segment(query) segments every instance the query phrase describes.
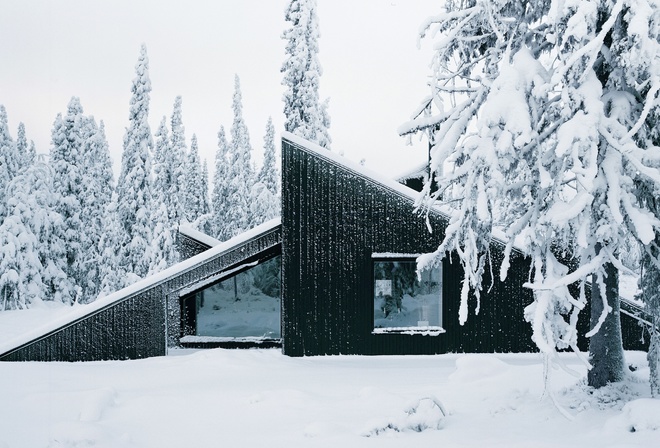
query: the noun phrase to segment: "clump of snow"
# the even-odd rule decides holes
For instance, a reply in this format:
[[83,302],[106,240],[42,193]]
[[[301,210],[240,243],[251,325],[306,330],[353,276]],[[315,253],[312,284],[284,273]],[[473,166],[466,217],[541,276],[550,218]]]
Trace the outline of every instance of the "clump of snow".
[[620,414],[610,419],[607,424],[610,429],[614,430],[634,432],[641,431],[658,431],[658,437],[660,437],[660,400],[647,398],[643,398],[629,402],[624,405]]
[[428,430],[437,430],[442,429],[443,423],[447,413],[443,405],[437,398],[432,396],[422,398],[409,405],[403,414],[391,420],[376,423],[364,431],[363,436],[369,437],[387,434],[391,432],[422,432]]

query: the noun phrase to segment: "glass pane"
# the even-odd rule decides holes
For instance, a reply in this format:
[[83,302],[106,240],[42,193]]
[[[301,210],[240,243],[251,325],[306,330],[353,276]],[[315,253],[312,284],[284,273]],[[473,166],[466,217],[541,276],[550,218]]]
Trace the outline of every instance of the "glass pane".
[[417,275],[417,268],[415,260],[393,261],[374,261],[374,328],[442,327],[442,276],[441,267],[423,271],[419,279]]
[[277,256],[248,270],[210,287],[196,294],[195,300],[197,301],[196,335],[201,336],[230,337],[234,338],[255,337],[280,338],[280,269],[281,257]]

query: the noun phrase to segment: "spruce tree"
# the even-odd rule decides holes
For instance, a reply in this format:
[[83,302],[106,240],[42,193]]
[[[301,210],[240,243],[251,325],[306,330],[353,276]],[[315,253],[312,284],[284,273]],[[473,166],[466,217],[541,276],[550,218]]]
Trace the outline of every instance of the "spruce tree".
[[156,142],[154,160],[154,177],[153,202],[155,207],[153,221],[154,229],[152,249],[152,258],[150,264],[150,273],[158,272],[178,262],[179,258],[178,253],[175,248],[175,241],[177,229],[179,224],[177,211],[179,207],[178,196],[178,181],[177,172],[173,163],[172,149],[165,116],[164,116],[156,133]]
[[92,302],[99,294],[102,281],[102,265],[106,262],[101,250],[101,243],[106,227],[106,210],[111,200],[114,186],[112,163],[105,134],[105,128],[103,120],[98,127],[93,117],[88,117],[87,135],[84,142],[82,154],[83,177],[81,222],[85,232],[86,238],[82,240],[83,246],[82,250],[83,256],[80,284],[82,291],[82,302]]
[[235,75],[235,89],[232,106],[234,114],[233,124],[231,128],[230,161],[229,182],[227,196],[227,221],[230,228],[227,233],[234,236],[250,228],[252,224],[250,213],[250,190],[254,182],[254,175],[251,160],[251,149],[248,130],[242,115],[242,96],[239,77]]
[[30,147],[27,141],[25,127],[21,121],[18,126],[17,134],[16,147],[16,151],[18,162],[18,173],[23,171],[33,162],[33,157],[30,152]]
[[276,163],[276,155],[274,139],[275,137],[275,131],[271,117],[269,117],[264,138],[264,161],[258,176],[258,180],[274,195],[277,195],[279,190],[279,178]]
[[44,163],[36,162],[11,181],[8,189],[9,199],[7,204],[9,213],[0,226],[0,298],[3,302],[2,309],[26,308],[36,301],[43,300],[52,300],[71,305],[75,298],[75,284],[66,274],[66,243],[64,239],[64,223],[61,215],[54,210],[57,198],[54,192],[52,169]]
[[86,264],[84,254],[85,246],[89,245],[88,227],[84,226],[81,217],[83,213],[83,189],[85,184],[83,163],[84,159],[83,146],[91,131],[88,127],[90,122],[83,114],[83,109],[78,98],[74,96],[69,102],[66,116],[58,114],[52,130],[52,146],[50,152],[50,164],[54,173],[55,210],[62,216],[65,231],[63,236],[66,249],[66,274],[76,285],[76,298],[82,293],[81,286],[84,282]]
[[[470,288],[478,301],[488,260],[493,227],[505,228],[506,251],[499,278],[506,279],[510,253],[517,238],[532,261],[529,286],[536,298],[524,313],[533,328],[533,339],[549,363],[558,356],[556,350],[576,346],[578,314],[591,299],[590,361],[589,384],[597,388],[623,377],[624,363],[619,318],[618,271],[624,269],[617,254],[630,234],[646,246],[656,238],[660,223],[646,204],[635,196],[635,182],[644,181],[656,188],[660,183],[656,142],[649,140],[648,114],[659,106],[656,101],[658,66],[648,63],[658,54],[657,7],[630,8],[624,2],[579,0],[551,12],[548,1],[447,2],[443,13],[428,20],[420,35],[437,35],[430,83],[431,91],[420,114],[399,129],[402,134],[425,132],[430,138],[432,175],[423,192],[429,203],[446,202],[451,218],[443,241],[435,254],[421,258],[421,265],[436,263],[447,253],[457,252],[465,273],[459,317],[461,324],[466,320]],[[576,283],[581,294],[574,298],[567,288]],[[591,280],[591,298],[585,296],[586,281]],[[574,272],[565,260],[577,262]]]
[[230,180],[229,145],[226,139],[225,134],[224,127],[221,125],[218,135],[218,146],[215,156],[215,166],[211,199],[212,216],[211,225],[213,231],[212,235],[221,241],[231,238],[231,229],[227,218],[229,202],[228,199],[230,188]]
[[15,175],[16,159],[16,147],[9,131],[7,114],[4,105],[0,105],[0,218],[4,217],[6,213],[6,200],[7,202],[6,190],[9,183]]
[[33,179],[30,172],[15,177],[10,183],[7,189],[8,199],[7,203],[8,215],[0,226],[0,299],[2,303],[1,310],[28,308],[33,301],[47,299],[46,289],[41,276],[43,269],[38,253],[39,243],[34,232],[35,225],[44,213],[49,214],[48,204],[40,204],[44,194],[50,194],[50,191],[32,190],[38,186],[39,179]]
[[198,149],[197,137],[194,133],[191,140],[191,145],[190,150],[185,158],[183,183],[182,185],[183,203],[184,217],[190,223],[194,223],[198,218],[204,214],[205,194],[203,191],[202,169]]
[[116,253],[113,257],[113,265],[115,272],[126,273],[123,277],[108,276],[104,283],[104,290],[119,289],[147,275],[150,266],[152,230],[151,225],[152,214],[151,181],[151,155],[153,143],[148,120],[151,85],[149,74],[149,65],[146,46],[142,45],[139,58],[135,68],[136,74],[132,84],[132,96],[130,101],[129,122],[124,138],[121,172],[117,183],[115,203],[111,209],[117,214],[111,223],[118,228],[113,229],[114,239],[104,249],[109,256],[113,245]]
[[185,163],[187,151],[187,147],[185,141],[185,129],[182,119],[182,100],[181,96],[176,96],[174,104],[171,119],[171,137],[170,148],[167,154],[167,159],[173,171],[170,192],[169,207],[170,221],[179,223],[184,217],[184,201]]
[[280,215],[280,200],[278,194],[278,173],[276,167],[274,137],[274,128],[270,116],[269,118],[264,139],[264,163],[257,177],[257,181],[252,187],[250,193],[250,210],[252,225],[253,227]]
[[285,11],[285,20],[291,23],[291,27],[283,32],[282,38],[286,40],[286,58],[280,71],[285,74],[282,83],[285,87],[284,100],[285,130],[293,133],[329,149],[331,141],[328,131],[330,120],[328,112],[328,100],[321,104],[319,100],[319,86],[322,69],[317,56],[319,49],[318,41],[319,35],[319,24],[316,12],[316,0],[291,0]]

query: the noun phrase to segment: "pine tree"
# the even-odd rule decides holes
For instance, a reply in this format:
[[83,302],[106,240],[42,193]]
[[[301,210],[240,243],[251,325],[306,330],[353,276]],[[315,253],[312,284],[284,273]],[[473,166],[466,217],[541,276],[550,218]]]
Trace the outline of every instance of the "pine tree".
[[[165,117],[163,118],[156,134],[156,146],[154,160],[154,178],[153,201],[155,209],[153,218],[154,230],[152,249],[152,258],[150,266],[150,273],[158,272],[178,262],[179,258],[178,253],[175,248],[175,241],[178,224],[178,211],[179,206],[178,197],[178,179],[173,161],[172,150]],[[175,210],[171,214],[170,210]]]
[[14,177],[16,169],[16,146],[9,132],[7,112],[4,105],[0,105],[0,218],[6,215],[6,190],[9,183]]
[[274,128],[270,116],[266,128],[266,134],[264,138],[264,162],[257,178],[257,182],[252,187],[250,193],[250,211],[252,219],[252,225],[255,226],[275,217],[280,215],[280,202],[278,194],[278,176],[275,157],[274,132]]
[[[421,264],[435,263],[447,253],[457,252],[465,272],[459,318],[462,323],[467,317],[467,297],[471,288],[478,300],[494,225],[505,229],[506,248],[499,278],[505,279],[515,238],[520,240],[533,265],[528,286],[534,290],[535,300],[524,312],[532,326],[534,341],[550,363],[556,356],[556,348],[576,347],[576,317],[586,304],[585,283],[591,278],[591,315],[589,384],[597,388],[622,378],[624,365],[620,328],[617,272],[624,268],[616,253],[630,234],[646,245],[656,238],[660,222],[635,195],[634,183],[641,179],[656,186],[660,183],[656,145],[643,136],[648,135],[646,116],[657,104],[655,97],[660,85],[651,81],[660,75],[650,61],[658,52],[657,7],[630,8],[620,1],[575,1],[551,13],[548,1],[520,1],[446,2],[446,11],[425,23],[422,34],[437,34],[430,95],[419,115],[399,129],[402,134],[427,131],[432,145],[430,167],[438,188],[434,191],[430,180],[423,191],[428,201],[450,204],[451,217],[444,240],[435,254],[421,258]],[[578,297],[571,296],[567,286],[577,283],[581,292]],[[574,259],[578,266],[572,273],[564,260]]]
[[28,144],[26,136],[25,127],[21,121],[18,126],[16,145],[16,153],[18,160],[18,172],[22,172],[32,163],[33,159],[32,155],[30,153],[30,147]]
[[213,230],[212,234],[219,240],[224,241],[231,238],[231,231],[227,219],[229,202],[228,202],[230,178],[229,151],[229,145],[226,140],[224,128],[225,127],[221,126],[218,135],[218,146],[215,156],[215,167],[211,200],[212,213],[211,226]]
[[194,227],[200,231],[209,235],[212,235],[214,231],[212,225],[213,216],[211,212],[209,197],[209,178],[207,161],[204,159],[202,167],[200,198],[200,215],[193,224]]
[[227,224],[231,228],[227,233],[234,236],[250,228],[252,223],[250,212],[250,190],[254,182],[254,175],[251,162],[251,149],[248,130],[242,115],[242,97],[239,77],[235,75],[235,90],[233,98],[233,105],[234,117],[231,129],[230,160],[229,182],[227,194]]
[[84,157],[83,146],[90,133],[89,120],[83,114],[83,109],[78,98],[74,97],[70,100],[65,117],[58,113],[52,132],[52,145],[50,153],[50,164],[53,169],[54,175],[55,209],[62,217],[65,230],[64,236],[64,244],[66,248],[66,265],[65,274],[75,283],[77,291],[73,294],[77,298],[81,293],[80,285],[84,283],[85,271],[84,247],[89,244],[89,236],[86,228],[81,221],[82,209],[83,188],[85,184],[83,164]]
[[198,218],[204,214],[204,203],[206,202],[202,177],[202,169],[198,149],[197,137],[194,133],[191,140],[191,146],[186,158],[185,158],[183,183],[182,189],[184,217],[190,223],[194,223]]
[[266,129],[266,133],[264,139],[264,161],[258,176],[258,180],[274,195],[277,195],[279,190],[279,178],[276,163],[275,142],[274,144],[275,132],[271,117],[269,117]]
[[285,74],[282,83],[285,87],[284,100],[285,130],[293,133],[329,149],[331,141],[328,131],[330,120],[328,112],[328,99],[322,105],[319,101],[319,86],[322,69],[317,57],[318,51],[319,25],[316,13],[316,0],[291,0],[285,12],[285,20],[291,23],[291,28],[284,31],[282,38],[286,40],[286,58],[280,71]]
[[184,190],[183,186],[185,181],[185,162],[187,151],[187,147],[185,141],[185,130],[182,119],[182,100],[181,96],[176,96],[171,119],[171,137],[170,148],[167,154],[168,163],[173,171],[170,192],[169,207],[170,221],[179,223],[184,217]]
[[0,226],[0,298],[2,302],[1,310],[14,309],[25,309],[34,301],[46,298],[46,290],[41,277],[42,267],[38,253],[38,240],[33,231],[35,221],[44,210],[38,202],[41,195],[30,190],[39,180],[31,179],[28,174],[16,176],[8,185],[8,194],[9,198],[7,202],[8,214]]
[[74,300],[74,284],[66,275],[65,243],[62,238],[63,232],[63,219],[53,208],[56,198],[53,192],[53,172],[47,164],[37,162],[13,179],[8,188],[9,199],[7,205],[9,213],[0,226],[0,299],[3,309],[23,309],[40,300],[53,300],[69,304]]
[[202,169],[202,174],[201,197],[201,212],[205,215],[210,213],[209,192],[209,176],[207,160],[204,158]]
[[114,186],[112,163],[105,134],[105,128],[103,120],[98,127],[93,117],[88,117],[87,135],[84,142],[82,151],[83,183],[81,202],[82,208],[80,219],[85,232],[86,237],[82,242],[83,259],[81,268],[80,283],[82,290],[81,300],[86,303],[94,300],[99,294],[102,281],[102,265],[106,262],[102,255],[100,242],[106,229],[106,210],[111,200]]
[[121,172],[117,183],[115,203],[111,208],[117,215],[109,222],[118,227],[110,231],[115,239],[104,247],[105,254],[112,250],[113,244],[116,252],[113,258],[113,272],[126,273],[126,277],[106,274],[103,287],[105,291],[121,288],[145,276],[150,268],[152,231],[151,224],[152,215],[151,180],[151,155],[153,144],[148,118],[151,87],[146,46],[142,45],[136,68],[136,76],[132,84],[132,97],[130,102],[129,123],[124,138]]

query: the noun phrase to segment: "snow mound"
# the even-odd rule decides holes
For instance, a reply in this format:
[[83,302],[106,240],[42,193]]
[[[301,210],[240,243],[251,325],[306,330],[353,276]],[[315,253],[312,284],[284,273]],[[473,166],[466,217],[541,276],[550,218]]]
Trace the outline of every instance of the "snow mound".
[[426,430],[437,430],[442,429],[444,423],[444,419],[447,414],[443,405],[437,398],[431,396],[420,399],[407,408],[404,415],[398,418],[388,421],[384,421],[372,424],[367,430],[363,431],[363,436],[368,437],[377,436],[390,433],[405,432],[422,432]]
[[629,432],[648,431],[660,431],[660,399],[642,398],[627,403],[624,405],[620,414],[608,420],[605,426],[615,430],[624,430]]
[[461,357],[456,360],[456,371],[449,376],[450,381],[463,382],[473,382],[505,374],[510,371],[510,366],[501,360],[492,355],[467,355]]

